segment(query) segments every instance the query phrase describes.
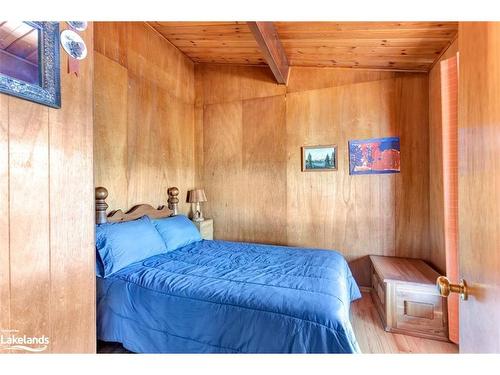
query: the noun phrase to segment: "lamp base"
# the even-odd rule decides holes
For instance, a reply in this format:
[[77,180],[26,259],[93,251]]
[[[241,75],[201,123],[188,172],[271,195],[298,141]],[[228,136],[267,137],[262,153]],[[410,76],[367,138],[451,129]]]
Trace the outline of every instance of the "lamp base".
[[198,201],[196,204],[195,202],[195,208],[193,211],[193,216],[192,221],[196,222],[200,222],[205,220],[201,209],[201,205]]

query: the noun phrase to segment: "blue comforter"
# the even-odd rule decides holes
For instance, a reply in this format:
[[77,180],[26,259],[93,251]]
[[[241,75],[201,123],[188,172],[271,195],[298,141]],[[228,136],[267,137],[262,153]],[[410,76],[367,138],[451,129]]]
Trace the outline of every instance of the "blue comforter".
[[350,302],[360,297],[360,293],[343,256],[334,251],[273,246],[221,241],[201,241],[167,253],[154,256],[129,266],[107,278],[97,278],[97,327],[99,340],[120,342],[130,351],[142,353],[353,353],[360,352],[349,319]]

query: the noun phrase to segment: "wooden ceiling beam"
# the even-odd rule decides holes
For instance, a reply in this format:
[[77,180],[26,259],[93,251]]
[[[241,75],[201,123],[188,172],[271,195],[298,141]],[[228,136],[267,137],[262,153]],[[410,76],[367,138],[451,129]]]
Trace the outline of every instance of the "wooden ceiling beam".
[[289,73],[289,62],[286,54],[273,22],[247,22],[250,29],[256,40],[265,59],[272,71],[276,79],[279,84],[287,84]]

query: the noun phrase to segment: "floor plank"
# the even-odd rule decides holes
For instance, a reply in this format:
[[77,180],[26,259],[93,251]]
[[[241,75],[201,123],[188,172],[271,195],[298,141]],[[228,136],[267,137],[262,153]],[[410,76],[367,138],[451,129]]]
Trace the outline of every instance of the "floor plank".
[[383,328],[381,320],[369,293],[363,292],[363,298],[352,303],[351,308],[351,320],[356,337],[363,353],[384,353],[388,354],[395,353],[419,353],[423,354],[430,353],[458,353],[458,346],[452,343],[386,332]]
[[[384,331],[381,320],[377,312],[369,293],[364,292],[362,298],[352,303],[351,308],[351,320],[356,337],[363,353],[383,353],[387,354],[400,353],[458,353],[458,346],[452,343],[438,341],[399,334],[395,334]],[[130,353],[118,343],[110,343],[98,341],[97,353],[105,353],[109,354],[118,353]]]

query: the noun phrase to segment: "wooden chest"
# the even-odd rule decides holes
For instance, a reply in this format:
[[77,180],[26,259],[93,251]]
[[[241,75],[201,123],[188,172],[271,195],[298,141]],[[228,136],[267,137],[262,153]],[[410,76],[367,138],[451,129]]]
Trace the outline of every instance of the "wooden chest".
[[446,299],[439,295],[435,283],[439,274],[422,260],[392,257],[370,256],[371,264],[372,297],[383,322],[385,330],[390,332],[406,334],[422,337],[448,341],[447,307]]

